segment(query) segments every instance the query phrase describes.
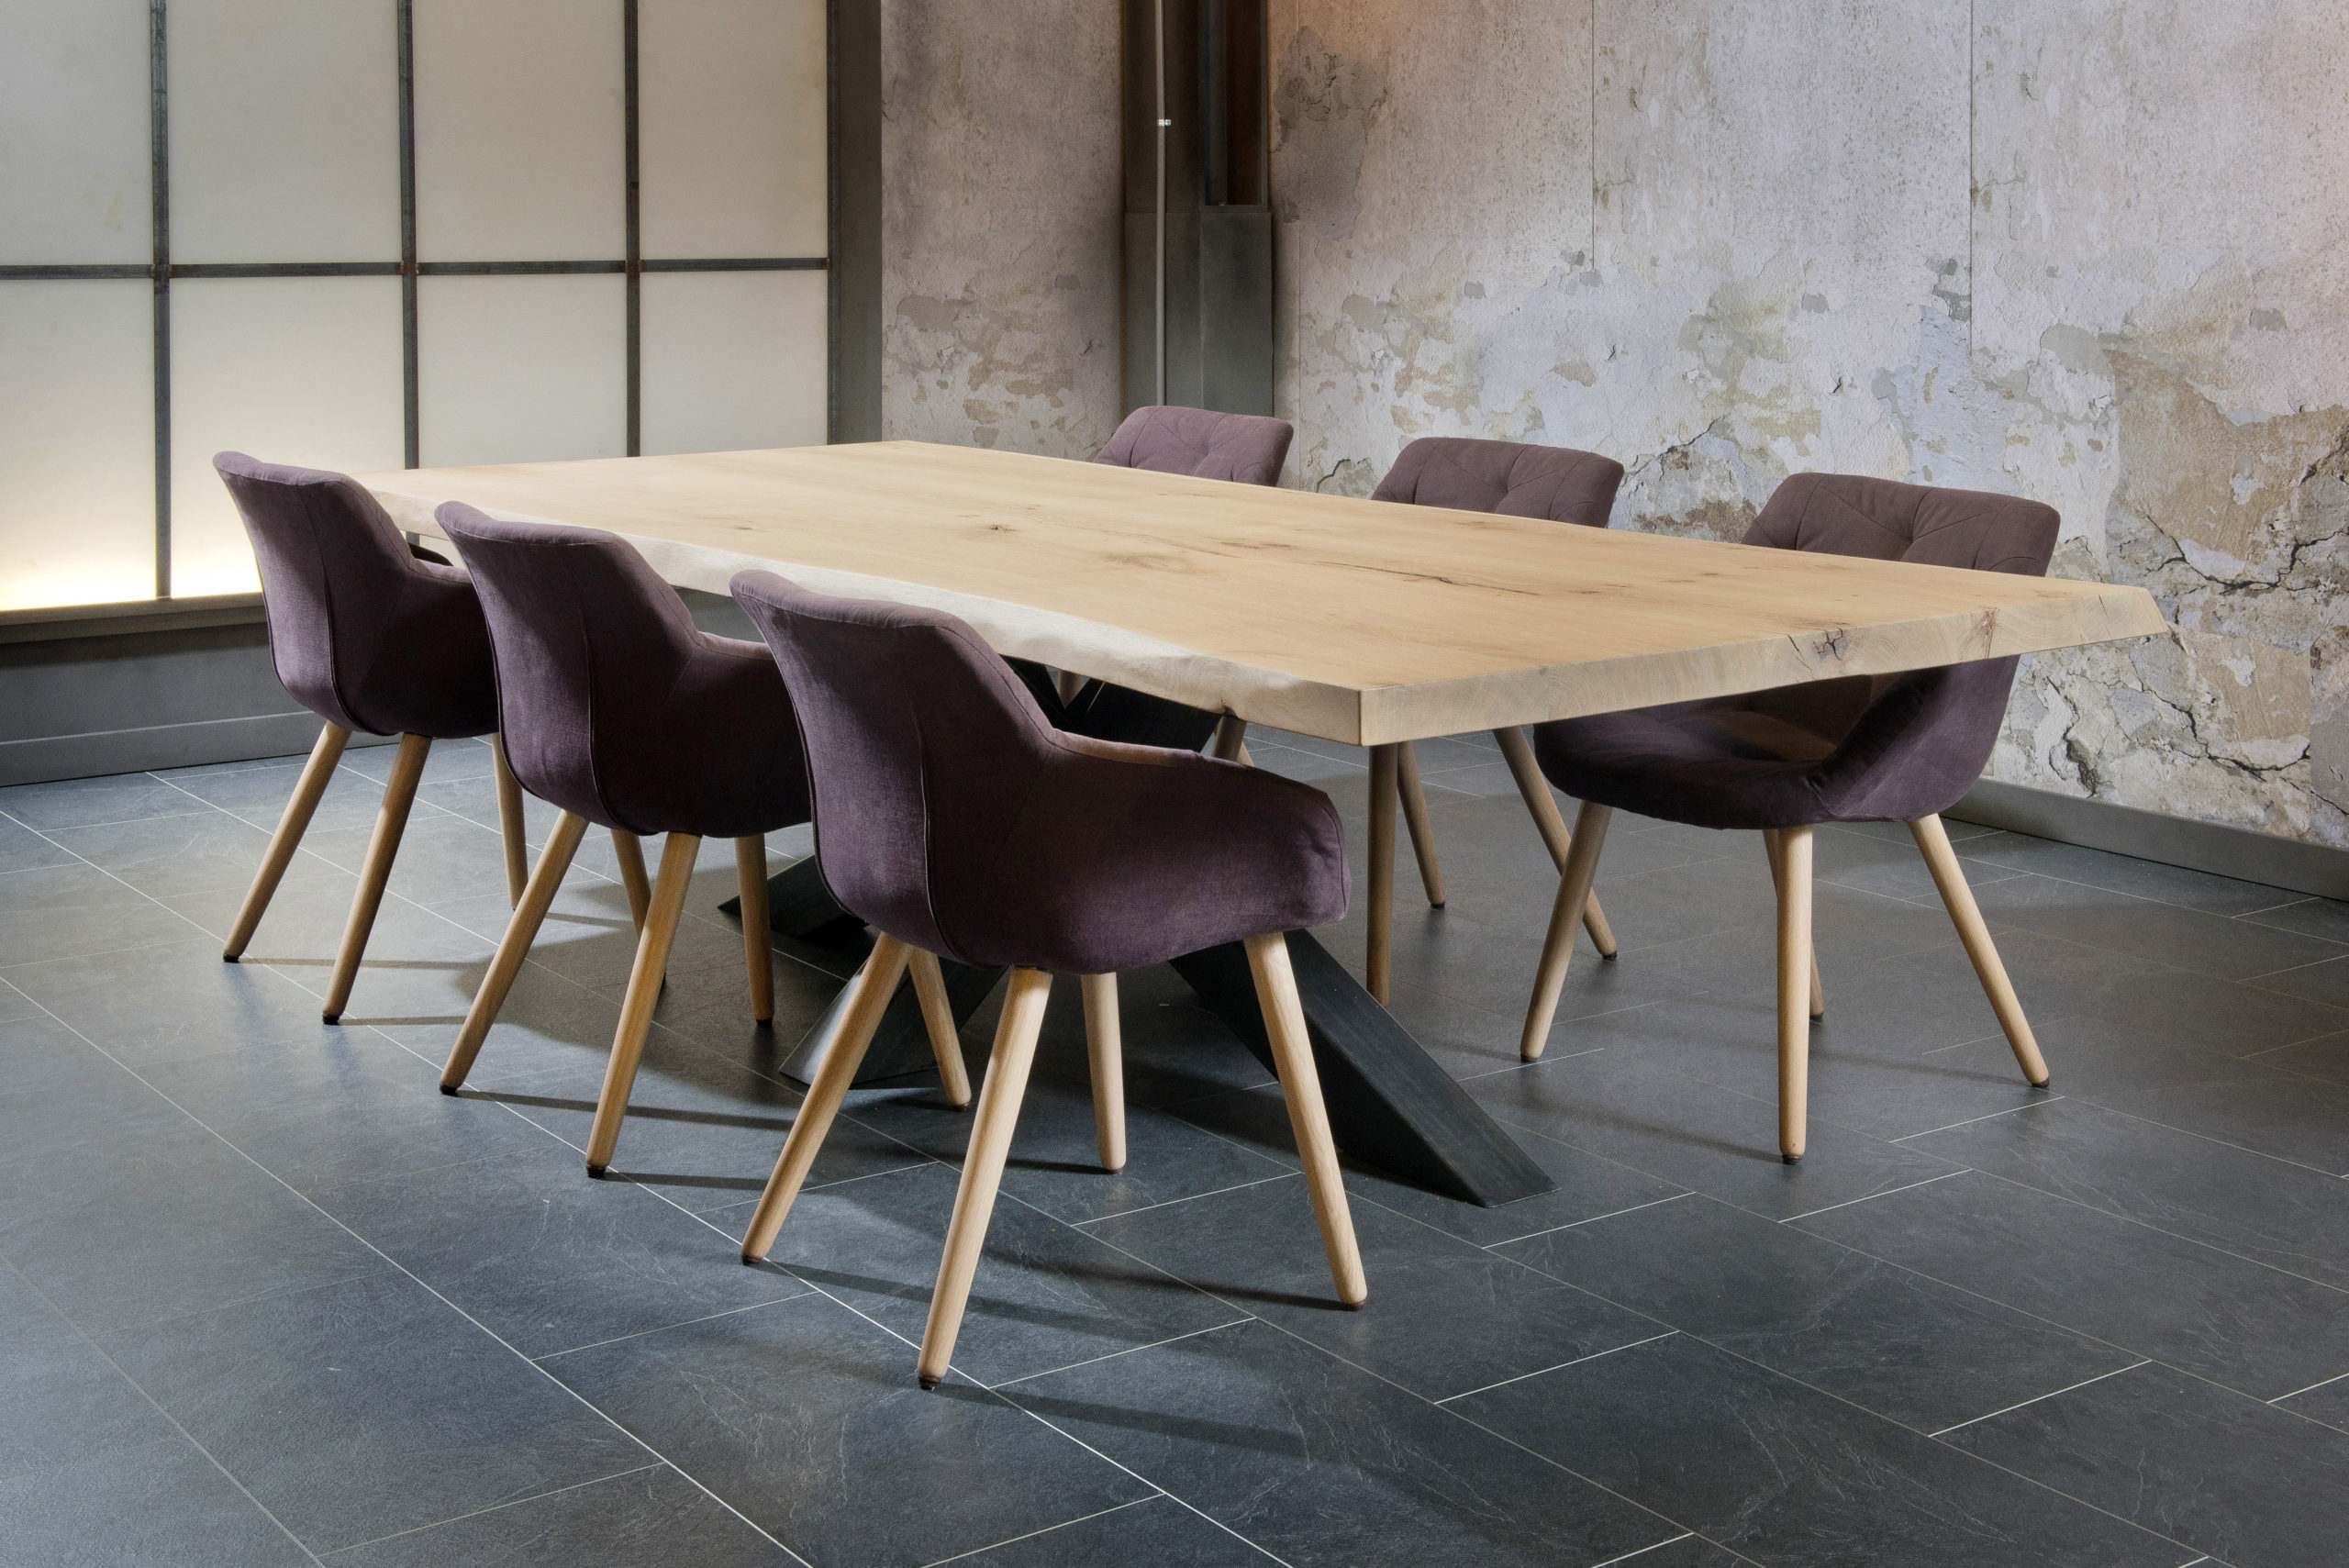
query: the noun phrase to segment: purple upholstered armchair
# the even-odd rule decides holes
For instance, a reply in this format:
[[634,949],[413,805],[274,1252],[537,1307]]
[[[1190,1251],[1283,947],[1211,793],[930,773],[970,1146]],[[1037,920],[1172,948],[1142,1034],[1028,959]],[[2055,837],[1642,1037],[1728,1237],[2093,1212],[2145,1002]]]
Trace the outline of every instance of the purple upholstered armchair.
[[[1592,528],[1606,528],[1624,471],[1620,463],[1598,453],[1481,439],[1425,437],[1408,443],[1371,499],[1548,520]],[[1571,844],[1570,834],[1540,772],[1523,728],[1511,726],[1492,731],[1545,845],[1562,873]],[[1399,751],[1396,775],[1398,795],[1429,902],[1441,908],[1447,898],[1414,750],[1407,741]],[[1619,949],[1595,893],[1587,899],[1583,920],[1601,957],[1613,958]]]
[[[326,1022],[337,1022],[348,1001],[406,825],[431,741],[488,735],[496,728],[489,639],[479,604],[465,573],[410,547],[374,495],[347,475],[262,462],[228,450],[213,460],[243,520],[259,567],[274,666],[288,692],[325,723],[223,949],[231,962],[246,951],[354,732],[401,736],[322,1009]],[[519,799],[499,748],[495,756],[511,899],[518,895],[524,844]]]
[[769,573],[736,576],[733,595],[761,630],[791,693],[811,783],[818,864],[832,898],[879,933],[836,1042],[819,1069],[743,1241],[746,1262],[767,1254],[912,951],[1013,968],[920,1353],[919,1378],[932,1385],[946,1373],[1019,1107],[1053,973],[1082,975],[1106,1163],[1117,1073],[1115,973],[1212,945],[1244,940],[1339,1296],[1357,1305],[1366,1291],[1283,933],[1341,916],[1350,888],[1340,821],[1327,796],[1295,781],[1189,752],[1098,741],[1056,730],[998,656],[966,624],[937,611],[814,595]]
[[753,1018],[766,1024],[774,1014],[764,834],[808,820],[807,784],[790,699],[764,647],[700,632],[678,596],[624,540],[598,530],[497,520],[454,501],[435,513],[477,584],[495,654],[497,701],[509,756],[522,786],[562,810],[443,1071],[442,1088],[452,1095],[466,1078],[589,824],[667,838],[647,908],[638,917],[639,942],[585,1156],[590,1174],[602,1174],[613,1153],[703,837],[734,839]]
[[[1572,917],[1590,887],[1611,810],[1619,807],[1701,827],[1761,830],[1777,887],[1780,1147],[1790,1163],[1805,1151],[1809,1020],[1823,1016],[1824,995],[1811,946],[1812,827],[1832,821],[1902,821],[1910,828],[2026,1080],[2043,1088],[2049,1073],[1939,818],[1977,778],[1996,741],[2018,661],[2009,657],[1897,674],[1819,682],[1740,695],[1537,725],[1533,748],[1549,782],[1582,803],[1521,1043],[1526,1061],[1539,1057],[1545,1043],[1571,954]],[[1747,532],[1747,545],[2043,575],[2055,545],[2060,518],[2051,507],[2018,497],[1810,473],[1787,478]]]

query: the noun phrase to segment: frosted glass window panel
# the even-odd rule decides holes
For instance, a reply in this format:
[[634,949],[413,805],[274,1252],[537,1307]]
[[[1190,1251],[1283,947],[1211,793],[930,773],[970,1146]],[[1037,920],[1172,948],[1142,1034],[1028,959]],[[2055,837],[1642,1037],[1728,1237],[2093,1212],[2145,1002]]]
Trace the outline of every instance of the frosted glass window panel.
[[150,130],[149,11],[142,0],[0,0],[0,264],[140,263],[151,260]]
[[151,288],[145,282],[42,282],[0,281],[0,610],[150,598],[154,587],[153,439]]
[[647,274],[642,281],[642,450],[649,454],[821,444],[827,438],[827,321],[825,273],[814,271]]
[[613,0],[587,6],[573,0],[417,0],[413,8],[417,237],[425,261],[618,260],[625,254],[622,7]]
[[426,467],[626,455],[626,310],[624,280],[617,274],[429,277],[419,280],[418,325],[420,456]]
[[173,589],[177,597],[250,591],[258,585],[247,537],[211,460],[220,450],[239,450],[267,462],[353,473],[398,468],[404,459],[400,288],[396,277],[180,281],[173,284],[172,323]]
[[395,8],[383,0],[171,0],[168,27],[172,251],[174,261],[396,261],[400,255]]
[[640,0],[639,28],[639,123],[641,248],[645,256],[665,258],[822,256],[827,247],[827,28],[825,0]]

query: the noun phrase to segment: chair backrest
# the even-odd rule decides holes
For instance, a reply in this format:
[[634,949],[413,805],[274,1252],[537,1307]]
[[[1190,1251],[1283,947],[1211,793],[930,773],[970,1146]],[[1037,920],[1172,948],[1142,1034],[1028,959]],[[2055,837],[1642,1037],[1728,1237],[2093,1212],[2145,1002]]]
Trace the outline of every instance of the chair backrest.
[[417,558],[385,509],[365,487],[345,474],[262,462],[240,452],[223,451],[213,462],[237,506],[257,559],[275,668],[289,693],[321,717],[344,728],[373,733],[415,732],[444,737],[481,734],[493,728],[488,637],[464,573]]
[[[1849,783],[1839,814],[1909,819],[1955,805],[1987,762],[2006,710],[2019,659],[2007,657],[1905,673],[1813,683],[1727,700],[1765,711],[1839,746],[1832,772]],[[1749,528],[1744,544],[2031,575],[2044,575],[2060,533],[2060,515],[2044,504],[1999,494],[1918,485],[1863,476],[1802,473],[1784,481]]]
[[1373,493],[1372,499],[1552,520],[1604,528],[1625,471],[1620,463],[1598,454],[1574,450],[1478,439],[1426,437],[1407,444],[1391,471]]
[[1054,748],[1061,744],[1033,699],[1003,661],[968,625],[943,611],[815,595],[771,573],[745,572],[732,581],[734,595],[763,636],[789,690],[807,763],[819,869],[835,901],[860,918],[929,951],[954,954],[967,950],[947,929],[954,910],[980,902],[971,895],[996,883],[996,862]]
[[1264,485],[1276,485],[1293,434],[1293,426],[1282,419],[1167,406],[1146,406],[1130,413],[1093,462]]
[[435,512],[440,526],[457,546],[480,595],[495,653],[499,727],[509,766],[529,793],[598,823],[629,828],[642,819],[638,802],[676,794],[667,775],[678,763],[660,742],[665,709],[701,636],[675,591],[623,539],[597,529],[497,520],[471,506],[451,501]]

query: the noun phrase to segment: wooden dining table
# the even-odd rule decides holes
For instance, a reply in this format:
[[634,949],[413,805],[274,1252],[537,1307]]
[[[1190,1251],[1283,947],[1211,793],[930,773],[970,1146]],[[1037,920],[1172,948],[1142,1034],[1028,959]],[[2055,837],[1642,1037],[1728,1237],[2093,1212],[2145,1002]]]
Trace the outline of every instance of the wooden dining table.
[[[908,441],[404,471],[359,475],[406,530],[437,537],[434,506],[460,499],[501,517],[597,528],[623,536],[674,585],[723,595],[739,570],[772,569],[817,592],[932,606],[965,619],[999,652],[1226,716],[1218,747],[1236,755],[1243,725],[1266,726],[1370,749],[1368,931],[1362,984],[1305,933],[1291,942],[1338,1143],[1352,1154],[1453,1196],[1492,1204],[1551,1189],[1552,1182],[1387,1014],[1397,769],[1403,742],[1854,675],[1877,674],[2155,634],[2165,628],[2151,596],[2135,587],[1782,550],[1251,485],[1002,451]],[[1177,960],[1176,967],[1259,1056],[1266,1054],[1246,966],[1234,947]],[[779,931],[856,940],[807,860],[777,877],[772,905]],[[907,1017],[868,1051],[866,1076],[910,1071],[928,1056],[909,999]],[[970,971],[952,986],[960,1011],[974,1007],[994,976]],[[829,1040],[818,1028],[785,1067],[804,1080]],[[1556,817],[1546,785],[1518,768],[1529,807]]]

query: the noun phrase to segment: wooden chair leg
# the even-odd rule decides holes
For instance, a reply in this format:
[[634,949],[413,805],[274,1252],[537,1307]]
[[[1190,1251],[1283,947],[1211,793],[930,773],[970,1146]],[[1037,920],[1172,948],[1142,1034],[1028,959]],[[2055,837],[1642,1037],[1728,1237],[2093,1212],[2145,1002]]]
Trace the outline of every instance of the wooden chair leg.
[[1909,825],[2026,1080],[2035,1087],[2047,1087],[2051,1075],[1938,815],[1917,818]]
[[651,888],[639,835],[614,828],[611,831],[616,858],[629,906],[632,925],[637,935],[641,938],[651,900]]
[[1220,717],[1209,744],[1208,754],[1221,760],[1241,761],[1245,759],[1245,737],[1248,726],[1245,720],[1233,714],[1226,713]]
[[673,832],[666,836],[658,878],[638,947],[591,1131],[584,1162],[591,1177],[603,1175],[612,1156],[661,990],[669,956],[690,884],[700,841],[699,836]]
[[[1562,875],[1573,840],[1546,780],[1540,770],[1525,728],[1506,726],[1492,732],[1548,851]],[[1601,958],[1614,959],[1619,947],[1594,890],[1586,902],[1582,921]]]
[[324,1022],[337,1023],[347,1003],[401,840],[430,743],[429,737],[408,734],[400,739],[322,1010]]
[[467,1014],[440,1082],[443,1093],[453,1095],[463,1084],[513,984],[589,825],[584,818],[565,811],[558,818]]
[[899,940],[880,934],[868,960],[850,983],[852,993],[836,1038],[799,1107],[785,1143],[745,1234],[741,1256],[747,1265],[764,1260],[790,1210],[881,1020],[902,979],[912,950]]
[[1245,945],[1293,1131],[1338,1296],[1346,1306],[1358,1307],[1367,1300],[1366,1282],[1304,1018],[1284,937],[1277,933],[1249,939]]
[[1036,969],[1013,969],[964,1162],[918,1364],[918,1375],[924,1387],[935,1387],[948,1371],[1022,1101],[1052,982],[1051,975]]
[[1438,853],[1413,746],[1408,741],[1400,745],[1397,762],[1397,782],[1400,804],[1430,906],[1442,908],[1447,901]]
[[519,906],[528,877],[526,829],[522,789],[510,766],[502,745],[502,736],[495,733],[490,737],[510,906]]
[[755,835],[735,840],[740,900],[753,1018],[758,1024],[771,1024],[774,1014],[774,974],[764,836]]
[[955,1108],[966,1108],[972,1101],[972,1093],[950,999],[937,957],[924,950],[909,949],[909,964],[927,1031],[947,1099]]
[[[1823,1017],[1824,1009],[1823,984],[1817,960],[1814,945],[1809,963],[1809,1016],[1815,1020]],[[1781,877],[1781,842],[1778,829],[1764,829],[1762,837],[1775,890],[1778,887]]]
[[1813,829],[1806,826],[1779,831],[1777,897],[1777,972],[1780,1137],[1782,1158],[1790,1164],[1800,1160],[1806,1149],[1809,1033],[1809,963],[1812,949],[1812,894]]
[[1580,806],[1540,961],[1533,993],[1520,1042],[1521,1059],[1530,1062],[1542,1054],[1565,979],[1583,911],[1586,907],[1612,813],[1610,807],[1585,801]]
[[1369,875],[1365,988],[1381,1006],[1387,1004],[1391,972],[1395,830],[1398,797],[1399,747],[1391,743],[1371,748],[1369,783]]
[[223,951],[223,961],[235,962],[245,951],[329,783],[352,731],[330,723],[324,726],[281,817],[262,862],[249,890]]
[[1081,983],[1094,1110],[1102,1166],[1109,1173],[1121,1171],[1127,1157],[1121,1043],[1117,980],[1113,973],[1081,976]]

